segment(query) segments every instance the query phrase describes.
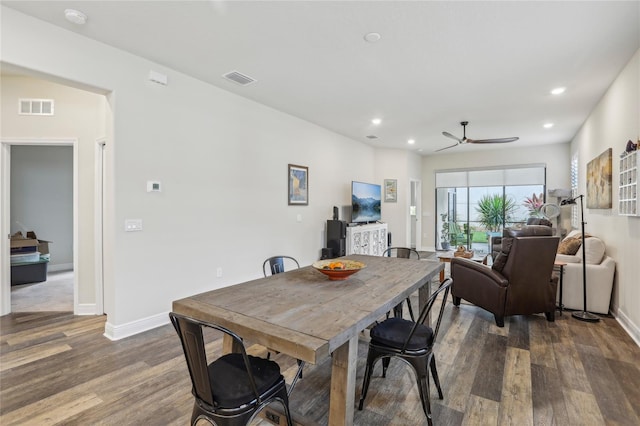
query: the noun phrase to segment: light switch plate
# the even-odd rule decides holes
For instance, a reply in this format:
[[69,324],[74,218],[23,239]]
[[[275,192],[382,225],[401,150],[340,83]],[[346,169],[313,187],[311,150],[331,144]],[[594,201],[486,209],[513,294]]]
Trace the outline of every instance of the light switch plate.
[[125,231],[128,232],[142,231],[142,219],[126,219],[125,222]]

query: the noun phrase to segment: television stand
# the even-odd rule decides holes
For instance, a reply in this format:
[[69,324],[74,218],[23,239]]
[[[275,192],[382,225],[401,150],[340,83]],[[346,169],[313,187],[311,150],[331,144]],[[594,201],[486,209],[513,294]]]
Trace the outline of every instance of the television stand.
[[386,223],[370,223],[366,224],[361,224],[357,226],[351,226],[346,228],[346,255],[357,254],[381,256],[384,251],[387,247],[387,238],[388,232]]

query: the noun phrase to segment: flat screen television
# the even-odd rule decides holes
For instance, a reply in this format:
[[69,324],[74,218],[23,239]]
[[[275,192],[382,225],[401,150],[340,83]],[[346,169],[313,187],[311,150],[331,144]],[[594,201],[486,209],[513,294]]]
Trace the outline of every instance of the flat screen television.
[[381,220],[381,185],[352,181],[352,213],[351,222],[356,223],[364,223],[373,222]]

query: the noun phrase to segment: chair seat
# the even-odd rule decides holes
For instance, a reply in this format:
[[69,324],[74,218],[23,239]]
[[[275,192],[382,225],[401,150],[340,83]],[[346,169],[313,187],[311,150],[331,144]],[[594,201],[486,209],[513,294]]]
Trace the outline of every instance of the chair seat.
[[[391,347],[401,350],[415,323],[401,318],[394,317],[385,320],[373,327],[370,332],[371,339],[371,343]],[[418,350],[430,348],[433,344],[433,329],[423,324],[418,324],[415,332],[407,345],[407,350]]]
[[[211,381],[214,401],[218,407],[223,408],[237,407],[251,402],[256,398],[249,381],[242,355],[237,352],[220,357],[208,366],[209,374]],[[276,362],[263,358],[248,355],[258,394],[264,394],[280,380],[283,380],[279,366]]]

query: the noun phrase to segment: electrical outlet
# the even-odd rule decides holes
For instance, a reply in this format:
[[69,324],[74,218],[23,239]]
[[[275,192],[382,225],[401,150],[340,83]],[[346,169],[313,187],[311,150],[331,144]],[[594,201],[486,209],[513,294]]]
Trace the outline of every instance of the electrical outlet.
[[266,419],[278,425],[280,424],[280,416],[270,411],[266,410],[266,416],[265,414]]
[[216,271],[216,276],[219,278],[221,278],[223,273],[222,272],[222,267],[218,267]]

